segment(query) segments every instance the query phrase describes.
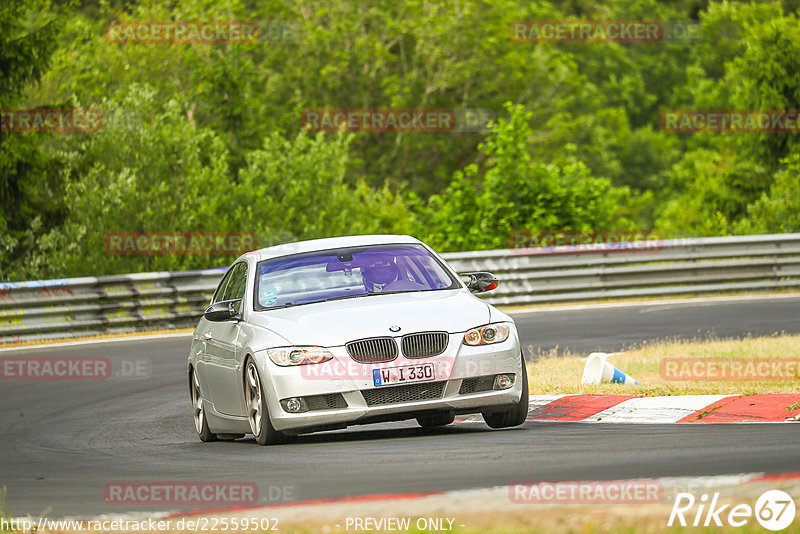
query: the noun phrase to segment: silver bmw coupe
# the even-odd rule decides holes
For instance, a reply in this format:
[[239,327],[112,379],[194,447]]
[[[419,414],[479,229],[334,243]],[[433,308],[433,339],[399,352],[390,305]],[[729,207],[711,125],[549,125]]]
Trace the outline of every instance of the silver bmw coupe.
[[196,430],[201,440],[235,439],[251,433],[261,445],[285,443],[297,434],[344,428],[349,425],[415,419],[424,429],[453,423],[456,414],[480,413],[492,429],[522,425],[528,412],[528,380],[515,325],[510,317],[473,295],[496,288],[499,281],[490,273],[480,272],[456,274],[436,252],[412,236],[371,235],[310,240],[248,252],[237,259],[224,275],[195,331],[188,360],[188,378]]

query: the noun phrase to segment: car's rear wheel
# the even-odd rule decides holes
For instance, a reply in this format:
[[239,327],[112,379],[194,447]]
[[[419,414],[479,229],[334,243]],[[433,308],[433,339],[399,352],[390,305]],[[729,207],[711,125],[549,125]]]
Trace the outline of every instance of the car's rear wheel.
[[193,412],[195,427],[198,435],[201,441],[206,442],[215,441],[218,437],[209,430],[198,379],[196,373],[192,369],[190,379],[190,387],[193,408]]
[[455,417],[453,413],[438,413],[434,414],[426,415],[415,418],[416,420],[421,427],[425,429],[445,426],[453,423]]
[[505,411],[491,413],[487,412],[481,413],[487,425],[492,428],[504,428],[518,426],[524,423],[527,417],[529,405],[529,401],[528,380],[524,356],[521,357],[522,393],[518,402],[510,409]]
[[269,412],[257,367],[253,359],[249,359],[246,366],[245,381],[245,397],[248,413],[248,419],[252,433],[260,445],[274,445],[289,442],[289,436],[275,429],[270,420]]

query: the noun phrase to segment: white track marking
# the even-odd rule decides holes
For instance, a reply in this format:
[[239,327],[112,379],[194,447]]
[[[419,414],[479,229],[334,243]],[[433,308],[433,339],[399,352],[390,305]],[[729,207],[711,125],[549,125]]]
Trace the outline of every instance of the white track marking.
[[533,410],[544,406],[560,399],[569,395],[565,394],[555,394],[551,395],[533,395],[529,397],[529,412]]
[[629,399],[583,420],[607,423],[673,423],[714,403],[732,395],[683,395],[678,396],[640,397]]

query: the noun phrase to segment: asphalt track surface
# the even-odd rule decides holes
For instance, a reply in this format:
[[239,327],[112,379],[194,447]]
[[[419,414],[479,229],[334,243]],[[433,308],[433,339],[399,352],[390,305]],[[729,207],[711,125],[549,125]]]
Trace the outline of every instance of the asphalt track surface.
[[[800,470],[800,424],[633,425],[550,422],[529,422],[515,429],[492,431],[482,424],[461,424],[425,433],[413,422],[358,426],[341,431],[300,436],[294,444],[261,448],[250,438],[234,442],[200,443],[192,423],[185,369],[190,336],[3,351],[0,356],[108,356],[117,370],[123,360],[149,362],[145,377],[114,376],[99,381],[0,381],[0,486],[7,486],[7,511],[16,516],[85,517],[134,511],[152,511],[171,507],[134,508],[107,504],[103,498],[106,483],[136,481],[246,481],[258,484],[261,504],[373,494],[451,490],[500,485],[523,480],[595,480],[674,476],[698,476],[748,472],[774,473]],[[672,337],[704,337],[709,329],[721,337],[800,331],[800,297],[679,305],[650,304],[612,308],[515,313],[524,346],[547,349],[558,346],[579,354],[598,349],[612,351],[647,340]]]

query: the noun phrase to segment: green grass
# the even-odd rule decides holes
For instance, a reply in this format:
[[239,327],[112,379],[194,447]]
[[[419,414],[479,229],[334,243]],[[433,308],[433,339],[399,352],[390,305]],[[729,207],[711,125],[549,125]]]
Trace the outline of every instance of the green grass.
[[[651,396],[663,395],[713,394],[736,395],[748,395],[770,393],[798,394],[800,390],[800,377],[789,377],[783,380],[712,380],[708,379],[674,380],[661,375],[661,362],[666,358],[696,358],[721,360],[786,359],[800,361],[800,335],[778,335],[766,337],[748,337],[737,340],[719,340],[715,339],[667,342],[644,344],[639,348],[610,356],[607,361],[640,382],[641,386],[636,386],[607,383],[599,384],[581,384],[581,378],[588,354],[569,353],[560,356],[554,352],[543,354],[534,354],[537,358],[528,365],[530,391],[534,394],[621,394]],[[525,351],[530,358],[532,346]],[[794,405],[789,409],[797,409],[800,405]]]
[[[0,519],[10,520],[11,516],[7,509],[7,490],[4,485],[0,490]],[[5,528],[5,525],[0,525],[0,531],[5,532],[11,530]]]

